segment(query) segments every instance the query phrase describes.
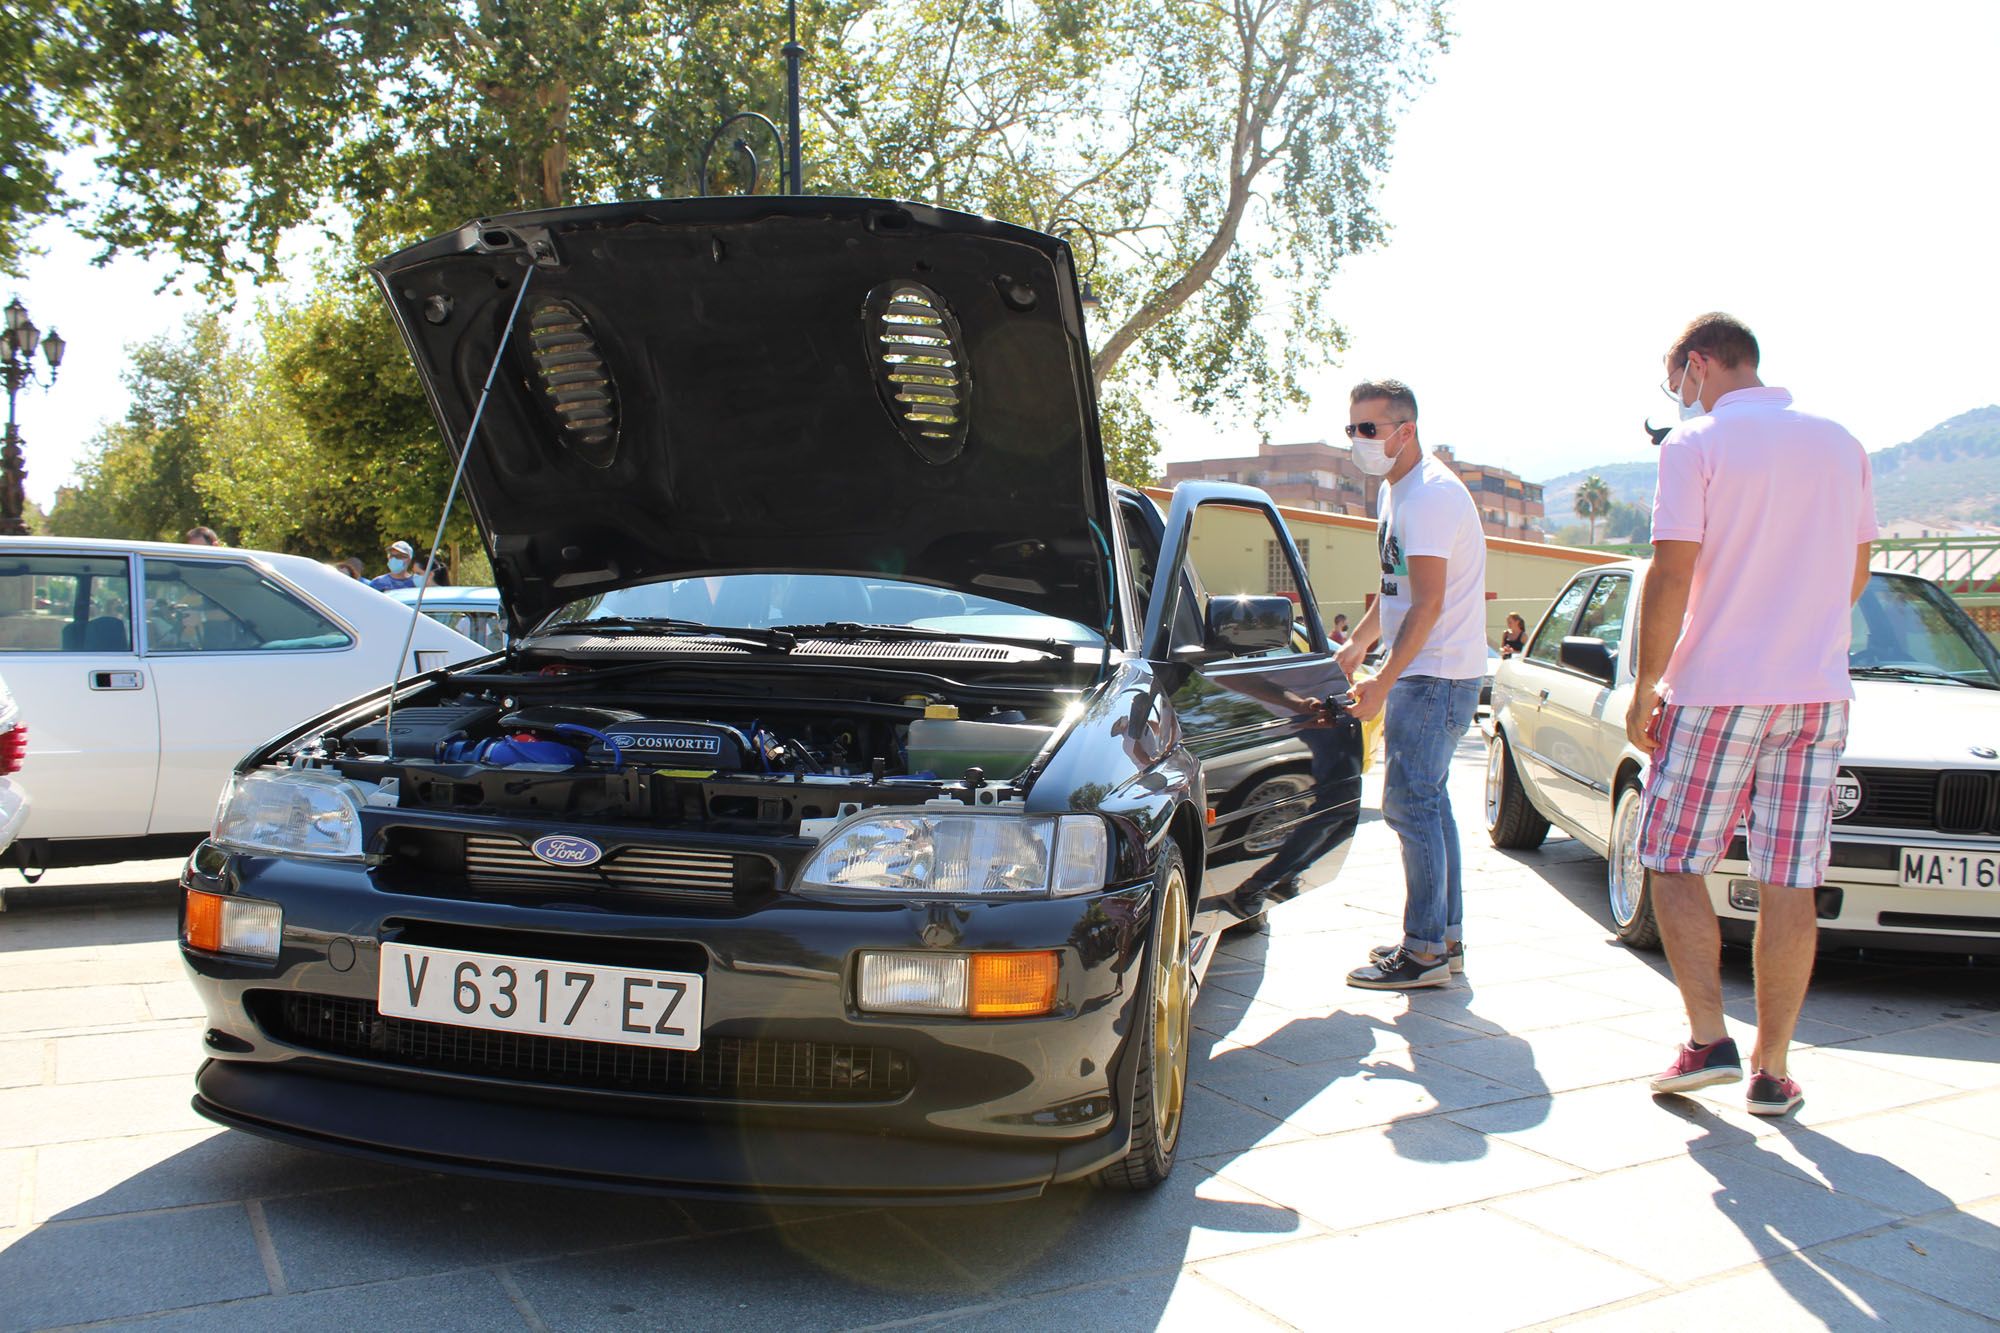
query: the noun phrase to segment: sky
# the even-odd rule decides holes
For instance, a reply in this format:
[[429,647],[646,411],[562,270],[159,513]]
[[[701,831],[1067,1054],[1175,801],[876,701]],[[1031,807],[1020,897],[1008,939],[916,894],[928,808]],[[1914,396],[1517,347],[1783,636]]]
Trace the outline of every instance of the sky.
[[[1874,450],[2000,397],[2000,181],[1993,148],[2000,121],[2000,0],[1910,0],[1893,8],[1838,0],[1701,0],[1676,6],[1586,0],[1458,0],[1452,47],[1404,115],[1378,204],[1392,229],[1384,247],[1346,261],[1331,290],[1350,345],[1339,364],[1314,378],[1314,406],[1271,422],[1274,440],[1337,439],[1348,385],[1361,378],[1401,377],[1417,392],[1425,440],[1538,480],[1590,465],[1650,458],[1640,421],[1665,422],[1672,408],[1658,390],[1663,350],[1692,314],[1722,308],[1747,321],[1762,342],[1764,381],[1791,388],[1801,405],[1841,421]],[[93,268],[94,247],[51,224],[35,236],[48,252],[12,285],[42,329],[59,328],[71,345],[57,386],[25,390],[20,406],[30,497],[47,506],[102,423],[123,413],[125,346],[177,328],[201,303],[188,293],[158,292],[170,268],[130,256]],[[1257,433],[1247,421],[1205,421],[1170,407],[1161,412],[1165,461],[1254,451]]]

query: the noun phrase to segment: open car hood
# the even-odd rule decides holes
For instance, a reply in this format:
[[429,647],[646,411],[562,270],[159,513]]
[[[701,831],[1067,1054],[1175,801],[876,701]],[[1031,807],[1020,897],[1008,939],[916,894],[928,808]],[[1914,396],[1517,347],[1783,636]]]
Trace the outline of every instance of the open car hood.
[[[413,356],[449,450],[458,456],[496,356],[491,388],[464,480],[512,625],[521,631],[578,597],[669,577],[748,571],[842,574],[913,581],[991,597],[1096,627],[1107,624],[1109,496],[1071,254],[1064,241],[999,222],[917,205],[812,195],[637,202],[523,213],[479,221],[381,260],[372,269]],[[501,339],[523,281],[529,284],[505,347]]]

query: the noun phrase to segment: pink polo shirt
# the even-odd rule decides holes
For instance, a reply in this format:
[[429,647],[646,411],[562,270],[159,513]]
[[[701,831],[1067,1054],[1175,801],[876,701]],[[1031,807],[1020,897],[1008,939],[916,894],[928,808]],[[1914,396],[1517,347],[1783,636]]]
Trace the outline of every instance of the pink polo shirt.
[[1756,387],[1723,394],[1710,414],[1684,423],[1669,436],[1661,449],[1652,538],[1701,542],[1685,621],[1663,678],[1663,696],[1680,705],[1747,705],[1828,702],[1854,697],[1848,670],[1852,581],[1858,544],[1876,539],[1870,463],[1859,441],[1835,422],[1797,411],[1783,388]]

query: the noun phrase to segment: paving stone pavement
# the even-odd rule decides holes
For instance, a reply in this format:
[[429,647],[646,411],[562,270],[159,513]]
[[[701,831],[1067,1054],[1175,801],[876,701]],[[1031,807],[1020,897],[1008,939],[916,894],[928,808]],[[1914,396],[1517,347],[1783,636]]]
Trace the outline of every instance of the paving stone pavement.
[[[1794,1065],[1810,1097],[1797,1119],[1773,1124],[1744,1114],[1740,1086],[1689,1099],[1652,1099],[1643,1086],[1682,1027],[1661,959],[1610,943],[1597,860],[1559,837],[1534,854],[1501,854],[1467,835],[1468,970],[1450,989],[1403,996],[1350,991],[1339,982],[1368,946],[1397,936],[1402,882],[1394,840],[1371,812],[1339,880],[1283,908],[1267,934],[1227,940],[1205,985],[1181,1166],[1165,1188],[1143,1199],[1065,1187],[1031,1203],[917,1210],[732,1207],[440,1177],[282,1147],[212,1127],[188,1110],[200,1022],[172,948],[172,908],[160,903],[0,912],[0,1331],[106,1324],[199,1329],[377,1326],[405,1329],[796,1328],[1338,1328],[1421,1309],[1454,1331],[1542,1326],[1993,1329],[2000,1321],[2000,967],[1822,960]],[[1476,829],[1481,757],[1468,743],[1452,779],[1459,811]],[[1745,1038],[1752,1018],[1747,960],[1731,955],[1727,993]]]

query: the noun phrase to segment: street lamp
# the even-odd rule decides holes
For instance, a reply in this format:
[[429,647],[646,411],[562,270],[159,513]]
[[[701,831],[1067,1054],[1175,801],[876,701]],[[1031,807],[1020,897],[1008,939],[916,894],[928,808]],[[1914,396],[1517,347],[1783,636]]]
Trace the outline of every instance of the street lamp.
[[28,535],[23,517],[25,468],[16,415],[16,398],[22,386],[39,378],[33,359],[38,346],[49,366],[48,384],[54,384],[66,349],[66,341],[52,328],[45,339],[30,318],[18,295],[4,308],[5,326],[0,335],[0,351],[4,351],[4,375],[8,398],[8,414],[4,446],[0,451],[0,535]]

